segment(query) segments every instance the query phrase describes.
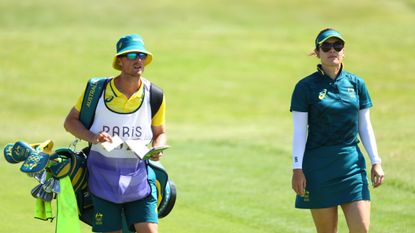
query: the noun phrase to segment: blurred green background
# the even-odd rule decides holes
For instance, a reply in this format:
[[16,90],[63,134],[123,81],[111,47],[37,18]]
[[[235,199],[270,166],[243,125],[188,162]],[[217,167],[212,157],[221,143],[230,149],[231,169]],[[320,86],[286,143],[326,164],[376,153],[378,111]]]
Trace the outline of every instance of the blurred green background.
[[[53,138],[56,148],[68,146],[74,138],[62,128],[64,119],[91,77],[114,76],[118,74],[111,66],[116,41],[124,34],[137,33],[143,36],[147,47],[154,55],[154,62],[146,68],[144,76],[163,88],[167,97],[167,123],[170,148],[163,162],[178,189],[178,199],[172,213],[159,223],[160,232],[176,233],[235,232],[268,233],[315,232],[309,211],[294,209],[294,193],[291,189],[291,148],[292,126],[289,109],[291,93],[296,82],[301,78],[315,71],[318,59],[307,55],[312,51],[314,38],[321,29],[332,26],[342,32],[346,40],[345,69],[364,78],[368,86],[374,105],[371,115],[386,176],[385,184],[372,192],[372,215],[371,232],[390,233],[414,232],[415,226],[415,175],[413,153],[415,149],[414,97],[415,47],[415,0],[346,1],[334,0],[313,1],[309,0],[239,0],[125,1],[93,0],[89,1],[3,0],[0,4],[0,101],[0,146],[19,140],[38,142]],[[29,193],[36,181],[19,172],[19,165],[9,164],[0,156],[0,232],[54,232],[54,224],[34,219],[34,200]],[[339,232],[347,232],[345,221],[340,213]],[[82,224],[82,232],[90,232],[90,228]]]

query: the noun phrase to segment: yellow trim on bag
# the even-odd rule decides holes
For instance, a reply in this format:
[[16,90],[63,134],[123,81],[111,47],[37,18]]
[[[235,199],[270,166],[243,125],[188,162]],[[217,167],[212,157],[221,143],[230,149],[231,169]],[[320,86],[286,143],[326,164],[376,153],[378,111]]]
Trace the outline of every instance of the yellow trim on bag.
[[157,206],[159,206],[161,202],[162,198],[161,188],[161,184],[160,184],[159,180],[156,180],[157,193],[158,195],[157,202]]

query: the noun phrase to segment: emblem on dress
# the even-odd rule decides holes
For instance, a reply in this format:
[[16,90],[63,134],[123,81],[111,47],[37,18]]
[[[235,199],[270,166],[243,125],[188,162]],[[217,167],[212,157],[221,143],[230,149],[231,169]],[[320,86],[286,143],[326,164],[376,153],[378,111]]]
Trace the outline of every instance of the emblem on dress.
[[321,100],[325,98],[327,91],[327,89],[323,89],[319,94],[319,97],[317,97]]
[[306,190],[305,189],[305,193],[303,197],[305,202],[309,202],[310,200],[310,192]]
[[348,88],[347,90],[350,97],[355,98],[355,92],[353,88]]
[[102,225],[103,223],[103,214],[98,212],[95,216],[96,225]]

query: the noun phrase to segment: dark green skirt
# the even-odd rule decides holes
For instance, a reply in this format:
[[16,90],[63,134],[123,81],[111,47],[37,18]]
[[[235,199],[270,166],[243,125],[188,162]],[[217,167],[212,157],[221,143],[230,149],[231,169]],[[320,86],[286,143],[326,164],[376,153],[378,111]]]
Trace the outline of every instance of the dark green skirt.
[[368,187],[368,183],[365,160],[363,155],[357,145],[353,146],[332,146],[319,148],[308,151],[306,150],[303,161],[303,171],[305,175],[307,184],[306,187],[306,195],[303,197],[297,195],[295,204],[296,208],[312,209],[313,208],[326,208],[360,200],[370,200],[370,195]]

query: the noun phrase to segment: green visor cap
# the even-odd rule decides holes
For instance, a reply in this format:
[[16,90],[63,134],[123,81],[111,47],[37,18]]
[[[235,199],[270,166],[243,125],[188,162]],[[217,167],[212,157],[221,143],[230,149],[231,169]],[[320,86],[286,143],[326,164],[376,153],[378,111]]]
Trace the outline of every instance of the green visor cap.
[[345,41],[342,36],[339,32],[333,29],[329,29],[329,30],[323,32],[318,35],[315,41],[315,45],[317,49],[318,45],[321,45],[322,43],[330,38],[334,37],[339,39],[345,42]]
[[113,68],[118,70],[122,69],[116,61],[118,56],[131,52],[141,52],[147,54],[147,57],[144,63],[145,66],[151,63],[153,55],[147,50],[146,50],[144,46],[144,42],[143,38],[139,35],[135,34],[130,34],[124,36],[120,38],[116,45],[116,55],[114,56],[113,63]]

